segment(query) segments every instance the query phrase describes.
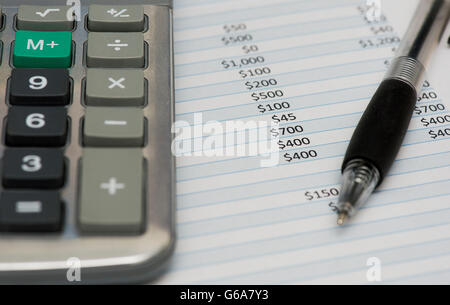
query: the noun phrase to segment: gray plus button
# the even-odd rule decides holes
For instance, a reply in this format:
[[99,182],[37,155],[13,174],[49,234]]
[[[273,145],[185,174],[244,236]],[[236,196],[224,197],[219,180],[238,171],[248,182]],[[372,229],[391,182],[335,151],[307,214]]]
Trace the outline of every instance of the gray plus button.
[[95,233],[139,233],[143,230],[144,210],[143,181],[144,177],[142,149],[100,149],[84,148],[81,164],[81,187],[79,221],[82,232]]
[[125,184],[121,183],[119,183],[115,177],[111,177],[108,182],[102,183],[101,183],[100,187],[103,189],[107,190],[108,194],[111,195],[116,195],[117,191],[123,189],[125,189]]

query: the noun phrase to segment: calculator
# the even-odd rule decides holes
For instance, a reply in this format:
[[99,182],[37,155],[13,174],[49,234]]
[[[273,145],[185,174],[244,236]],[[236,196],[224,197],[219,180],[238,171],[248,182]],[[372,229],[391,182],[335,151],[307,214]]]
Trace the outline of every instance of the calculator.
[[132,0],[128,1],[30,0],[0,0],[1,10],[0,118],[2,123],[2,135],[0,149],[0,283],[32,283],[43,284],[60,283],[103,284],[147,282],[162,273],[169,262],[175,243],[174,211],[175,207],[175,161],[171,149],[173,135],[171,129],[174,117],[172,1]]

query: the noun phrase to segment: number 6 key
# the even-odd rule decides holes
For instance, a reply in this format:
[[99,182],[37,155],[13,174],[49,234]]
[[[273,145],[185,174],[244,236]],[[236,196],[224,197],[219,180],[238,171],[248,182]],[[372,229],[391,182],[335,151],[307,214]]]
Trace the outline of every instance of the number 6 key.
[[8,113],[7,119],[5,136],[7,145],[12,146],[47,146],[49,147],[64,146],[66,142],[68,130],[67,115],[67,110],[63,107],[11,107]]

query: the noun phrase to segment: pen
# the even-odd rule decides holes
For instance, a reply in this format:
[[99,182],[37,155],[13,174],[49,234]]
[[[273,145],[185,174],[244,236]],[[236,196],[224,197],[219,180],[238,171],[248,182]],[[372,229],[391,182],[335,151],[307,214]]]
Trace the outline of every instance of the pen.
[[414,16],[385,77],[372,98],[354,132],[347,150],[342,166],[343,182],[337,205],[338,215],[338,224],[343,225],[348,218],[354,215],[359,208],[366,202],[372,193],[382,182],[393,163],[400,149],[414,110],[417,99],[417,93],[421,90],[424,71],[432,52],[437,46],[445,28],[450,14],[450,6],[447,0],[420,0],[419,4]]

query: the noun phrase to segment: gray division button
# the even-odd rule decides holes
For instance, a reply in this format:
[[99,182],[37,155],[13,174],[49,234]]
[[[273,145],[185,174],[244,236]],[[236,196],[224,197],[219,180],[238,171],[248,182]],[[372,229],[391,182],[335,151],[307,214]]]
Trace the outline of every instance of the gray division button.
[[88,69],[86,79],[86,104],[89,106],[142,106],[145,102],[145,85],[144,74],[142,70],[134,69]]
[[88,67],[107,68],[143,68],[145,63],[144,44],[144,37],[142,33],[94,33],[90,32],[88,36],[87,55],[87,63]]
[[103,149],[85,148],[81,163],[81,189],[79,213],[79,223],[81,231],[88,233],[122,233],[137,234],[142,232],[144,219],[144,195],[143,184],[144,174],[143,167],[144,163],[141,149]]
[[139,32],[144,31],[145,23],[143,7],[138,5],[89,5],[88,24],[89,30],[96,32]]
[[69,6],[44,6],[22,5],[18,8],[17,23],[17,28],[20,30],[51,31],[71,31],[74,27],[74,19],[68,19],[67,15],[71,7]]

